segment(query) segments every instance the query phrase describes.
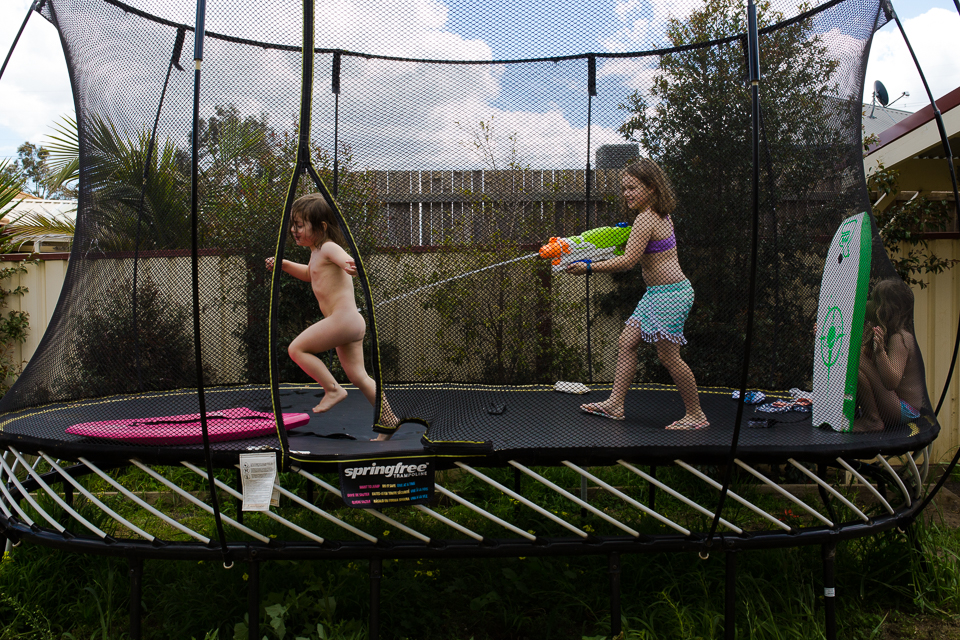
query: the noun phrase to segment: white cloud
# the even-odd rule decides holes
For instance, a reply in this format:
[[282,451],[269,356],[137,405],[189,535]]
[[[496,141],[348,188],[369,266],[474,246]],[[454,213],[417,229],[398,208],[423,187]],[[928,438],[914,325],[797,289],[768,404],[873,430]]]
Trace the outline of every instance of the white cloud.
[[[0,158],[14,156],[18,145],[26,140],[39,144],[51,132],[50,125],[62,115],[72,114],[74,106],[61,46],[55,28],[40,16],[34,13],[30,18],[0,82]],[[0,4],[0,56],[5,57],[26,15],[31,2],[27,0],[6,0]]]
[[693,11],[703,8],[703,0],[679,4],[673,0],[617,0],[614,11],[620,24],[614,33],[600,39],[601,44],[610,52],[642,51],[666,46],[666,24],[669,19],[685,20]]
[[[912,45],[935,98],[938,98],[960,86],[960,69],[956,49],[956,35],[960,30],[960,16],[957,12],[940,8],[934,8],[916,17],[903,21],[905,31]],[[930,104],[913,61],[896,25],[891,23],[875,35],[866,72],[864,102],[871,102],[874,81],[879,80],[886,86],[891,102],[907,90],[910,95],[896,102],[892,107],[913,111]]]

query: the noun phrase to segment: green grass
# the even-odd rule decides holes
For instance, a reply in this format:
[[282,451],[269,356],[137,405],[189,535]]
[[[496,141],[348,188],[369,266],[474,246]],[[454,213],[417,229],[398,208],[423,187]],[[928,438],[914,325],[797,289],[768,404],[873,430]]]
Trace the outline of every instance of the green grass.
[[[384,561],[381,604],[381,637],[424,640],[532,640],[604,638],[610,629],[609,578],[606,556],[586,557]],[[841,639],[881,639],[891,614],[949,620],[960,614],[960,536],[957,531],[918,523],[905,534],[895,531],[839,544],[837,558],[837,604]],[[0,563],[0,640],[38,638],[77,640],[126,638],[129,589],[126,559],[71,554],[24,543]],[[621,596],[624,639],[702,639],[723,637],[724,557],[718,553],[703,561],[695,553],[622,556]],[[261,565],[261,638],[366,638],[369,587],[367,562],[357,561],[270,561]],[[239,564],[227,571],[216,561],[146,561],[143,576],[143,637],[149,639],[246,637],[247,565]],[[801,639],[824,637],[820,547],[739,553],[737,621],[738,638]],[[567,535],[561,527],[465,475],[442,478],[441,483],[520,526],[547,535]],[[531,481],[524,480],[523,494],[574,523],[589,526],[602,535],[620,531],[594,517],[582,521],[570,503]],[[590,502],[647,533],[665,532],[664,527],[602,492]],[[681,469],[660,469],[659,478],[709,507],[717,496]],[[316,515],[283,503],[278,512],[329,538],[346,538],[350,535]],[[440,506],[441,511],[484,535],[506,537],[505,531],[460,506]],[[397,509],[388,514],[431,536],[451,537],[451,530],[413,510]],[[697,530],[710,524],[658,491],[657,510]],[[646,502],[646,482],[623,469],[605,469],[604,479]],[[342,510],[338,515],[367,531],[381,536],[389,527],[361,510]],[[166,539],[183,539],[116,499],[112,505]],[[289,540],[294,535],[260,514],[247,514],[244,520],[257,530]],[[736,489],[776,513],[786,512],[786,503],[743,484]],[[537,470],[569,490],[579,487],[579,477],[566,468]],[[77,509],[112,533],[121,534],[97,509],[77,498]],[[751,512],[728,500],[724,516],[735,522],[759,524]],[[116,470],[114,476],[145,490],[161,490],[132,470]],[[182,516],[208,535],[212,532],[211,518],[184,507]],[[186,471],[177,482],[191,490],[206,490],[203,479]],[[512,469],[484,470],[506,486],[513,486]],[[304,496],[302,479],[284,476],[284,485]],[[84,478],[90,489],[106,490],[102,479]],[[225,513],[233,515],[236,506],[221,493]],[[60,513],[47,497],[43,507]],[[390,531],[388,539],[404,535]]]

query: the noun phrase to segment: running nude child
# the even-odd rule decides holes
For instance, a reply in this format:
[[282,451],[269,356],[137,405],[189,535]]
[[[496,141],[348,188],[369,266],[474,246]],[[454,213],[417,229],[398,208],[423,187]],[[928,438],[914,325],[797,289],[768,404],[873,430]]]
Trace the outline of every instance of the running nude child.
[[[347,392],[335,379],[317,354],[335,348],[344,372],[374,407],[377,401],[376,384],[364,369],[362,343],[366,329],[365,322],[357,307],[351,278],[357,275],[356,263],[344,249],[346,242],[333,212],[321,193],[305,195],[295,201],[292,207],[290,232],[297,245],[311,248],[309,264],[282,260],[281,270],[300,280],[310,282],[324,318],[304,330],[288,347],[288,353],[292,360],[324,389],[323,399],[312,410],[316,413],[324,413],[346,398]],[[396,428],[398,421],[384,397],[381,409],[381,421],[387,428]],[[274,258],[266,258],[266,269],[273,271]],[[379,434],[375,440],[389,440],[391,434]]]
[[601,402],[583,404],[580,410],[616,420],[624,420],[624,401],[636,371],[638,357],[637,350],[642,341],[655,343],[659,359],[669,372],[681,395],[685,408],[684,416],[665,427],[669,430],[694,430],[708,427],[709,423],[701,408],[696,381],[692,371],[680,356],[680,347],[687,342],[683,335],[683,329],[694,299],[694,292],[678,262],[675,233],[670,215],[676,206],[676,198],[666,175],[658,165],[649,159],[640,159],[628,165],[621,183],[626,207],[637,214],[623,255],[593,265],[589,261],[574,263],[567,268],[567,272],[576,275],[594,272],[612,272],[632,269],[639,261],[647,290],[620,335],[614,382],[610,398]]

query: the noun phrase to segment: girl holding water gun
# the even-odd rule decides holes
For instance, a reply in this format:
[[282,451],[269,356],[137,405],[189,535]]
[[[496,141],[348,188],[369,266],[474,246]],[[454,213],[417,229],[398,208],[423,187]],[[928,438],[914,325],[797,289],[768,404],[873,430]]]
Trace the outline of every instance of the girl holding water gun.
[[679,266],[674,229],[670,215],[676,207],[676,198],[665,172],[650,159],[639,159],[627,165],[622,182],[623,195],[627,208],[637,213],[623,255],[597,263],[587,260],[569,265],[565,270],[570,274],[579,275],[595,272],[612,272],[628,270],[640,263],[647,290],[634,312],[627,320],[618,342],[618,352],[614,383],[610,397],[606,401],[581,405],[582,411],[616,420],[623,420],[625,397],[636,372],[638,358],[637,349],[642,341],[655,343],[659,359],[669,372],[679,391],[685,407],[685,415],[665,428],[671,430],[694,430],[708,427],[709,423],[700,405],[696,381],[692,371],[680,356],[680,347],[687,342],[683,335],[683,329],[694,299],[693,289]]
[[[297,245],[310,248],[311,253],[308,265],[283,259],[281,269],[296,278],[311,283],[323,318],[300,333],[288,347],[289,357],[324,389],[323,399],[312,411],[323,414],[345,398],[348,393],[336,380],[317,354],[335,348],[344,372],[373,406],[377,403],[376,384],[364,369],[362,342],[367,327],[357,307],[351,278],[357,275],[356,263],[343,248],[346,242],[335,215],[323,196],[316,193],[300,197],[292,206],[290,232]],[[395,429],[399,423],[384,397],[381,406],[382,428]],[[274,270],[274,257],[266,258],[266,269]],[[375,440],[387,440],[393,435],[380,433]]]

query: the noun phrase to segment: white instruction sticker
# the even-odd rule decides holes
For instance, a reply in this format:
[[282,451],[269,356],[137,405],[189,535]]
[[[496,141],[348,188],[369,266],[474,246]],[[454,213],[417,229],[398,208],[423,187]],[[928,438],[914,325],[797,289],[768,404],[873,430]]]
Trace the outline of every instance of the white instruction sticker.
[[240,457],[240,464],[243,499],[242,511],[269,511],[270,506],[278,506],[279,493],[275,486],[277,475],[276,455],[272,453],[242,453]]

